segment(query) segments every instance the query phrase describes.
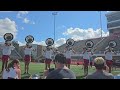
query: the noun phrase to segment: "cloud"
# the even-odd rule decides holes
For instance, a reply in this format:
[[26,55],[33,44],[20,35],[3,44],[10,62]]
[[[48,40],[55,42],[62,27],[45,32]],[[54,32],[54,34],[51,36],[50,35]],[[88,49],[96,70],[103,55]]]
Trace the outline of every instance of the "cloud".
[[35,24],[35,22],[30,23],[33,24]]
[[23,46],[27,43],[23,43],[19,41],[18,41],[19,46]]
[[64,25],[60,26],[58,26],[57,29],[65,29],[67,27]]
[[22,30],[24,30],[24,27],[21,27]]
[[[45,42],[43,41],[39,42],[35,41],[32,43],[35,44],[46,46]],[[19,45],[22,46],[26,45],[26,42],[23,43],[23,42],[18,41]]]
[[46,46],[45,41],[41,41],[41,42],[34,41],[33,44],[36,44]]
[[28,24],[35,24],[35,22],[34,21],[30,21],[27,17],[26,19],[26,15],[30,12],[26,11],[18,11],[17,18],[18,18],[23,20],[23,23]]
[[56,47],[60,46],[65,43],[66,43],[66,39],[65,38],[62,38],[58,39],[56,42],[55,40],[55,45]]
[[28,11],[20,11],[17,13],[21,14],[25,15],[23,14],[28,14]]
[[23,22],[27,24],[28,22],[29,24],[30,20],[26,18],[24,18]]
[[[74,39],[75,40],[82,40],[92,38],[97,38],[101,36],[101,29],[92,30],[94,29],[92,28],[85,29],[75,28],[71,28],[73,27],[69,28],[68,27],[67,31],[64,32],[63,35],[68,36]],[[104,37],[109,35],[109,32],[104,32],[102,29],[102,36]]]
[[0,11],[0,13],[3,12],[1,13],[5,13],[8,12],[6,13],[11,12],[15,12],[13,11]]
[[16,25],[15,21],[10,20],[9,18],[4,18],[6,19],[0,19],[0,38],[2,38],[5,33],[12,33],[14,35],[14,39],[16,37],[17,33],[18,30],[16,29],[17,25]]
[[28,11],[18,11],[17,18],[23,18],[24,16],[25,15],[29,13]]
[[34,21],[30,21],[28,18],[24,18],[23,21],[23,23],[28,24],[35,24],[35,22]]

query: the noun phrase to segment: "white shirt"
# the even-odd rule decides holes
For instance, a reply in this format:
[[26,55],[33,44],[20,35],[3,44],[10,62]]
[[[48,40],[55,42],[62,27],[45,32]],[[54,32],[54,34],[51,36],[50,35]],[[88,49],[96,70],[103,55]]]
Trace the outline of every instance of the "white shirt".
[[72,50],[67,50],[65,53],[65,55],[67,59],[71,59],[71,55],[73,54]]
[[2,45],[1,47],[3,55],[10,55],[12,50],[14,50],[15,47],[11,45],[11,46]]
[[25,56],[26,55],[30,55],[30,57],[33,50],[33,48],[25,48],[24,51]]
[[113,59],[112,56],[113,52],[107,52],[105,55],[105,59],[108,60],[112,60]]
[[6,72],[6,68],[3,72],[2,78],[4,79],[8,79],[8,76],[9,72],[7,70]]
[[45,52],[45,58],[49,59],[53,59],[50,57],[53,55],[53,51],[51,50],[48,51],[47,49]]
[[2,75],[3,79],[8,79],[8,77],[16,79],[18,79],[18,76],[15,69],[11,68],[10,69],[9,73],[7,70],[6,72],[6,68],[3,72],[3,77]]
[[85,59],[90,60],[90,53],[86,51],[83,55],[83,59]]

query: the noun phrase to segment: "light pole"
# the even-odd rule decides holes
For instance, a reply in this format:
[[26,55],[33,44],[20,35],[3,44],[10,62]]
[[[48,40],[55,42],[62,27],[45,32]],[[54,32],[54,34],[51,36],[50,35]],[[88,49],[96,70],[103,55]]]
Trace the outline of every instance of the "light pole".
[[[53,12],[52,14],[54,17],[54,42],[55,40],[55,35],[56,37],[55,28],[55,18],[56,20],[55,16],[57,15],[57,12]],[[54,46],[55,48],[55,43]]]
[[101,39],[102,37],[102,20],[101,15],[101,11],[99,11],[100,15],[100,21],[101,33]]

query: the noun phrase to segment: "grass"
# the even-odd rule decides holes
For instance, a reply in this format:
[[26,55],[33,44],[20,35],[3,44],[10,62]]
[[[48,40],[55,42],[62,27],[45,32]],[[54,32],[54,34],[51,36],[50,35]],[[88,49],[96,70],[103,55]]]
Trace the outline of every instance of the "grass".
[[[29,68],[29,72],[31,75],[36,73],[40,73],[38,74],[43,75],[44,68],[44,66],[45,68],[44,63],[35,63],[31,62]],[[79,79],[83,79],[83,74],[84,76],[83,71],[83,70],[81,65],[77,66],[78,65],[71,65],[71,69],[75,74],[78,80]],[[24,71],[24,63],[22,62],[20,62],[22,74],[22,79],[26,79],[30,77],[30,75],[23,75]],[[120,69],[118,67],[116,70],[112,71],[112,74],[115,75],[116,75],[120,73]],[[89,74],[95,71],[95,67],[91,68],[89,68]],[[0,62],[0,69],[1,71],[1,66],[2,64],[0,60]],[[54,64],[53,65],[52,63],[51,68],[54,68]],[[0,74],[0,76],[1,76],[1,75]]]

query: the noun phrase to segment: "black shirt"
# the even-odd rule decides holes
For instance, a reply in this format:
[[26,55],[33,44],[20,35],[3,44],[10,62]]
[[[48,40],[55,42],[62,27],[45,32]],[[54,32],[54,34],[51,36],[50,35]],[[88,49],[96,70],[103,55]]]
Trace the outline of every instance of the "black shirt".
[[47,79],[76,79],[76,77],[74,73],[69,69],[57,69],[55,70],[50,72],[46,78]]

